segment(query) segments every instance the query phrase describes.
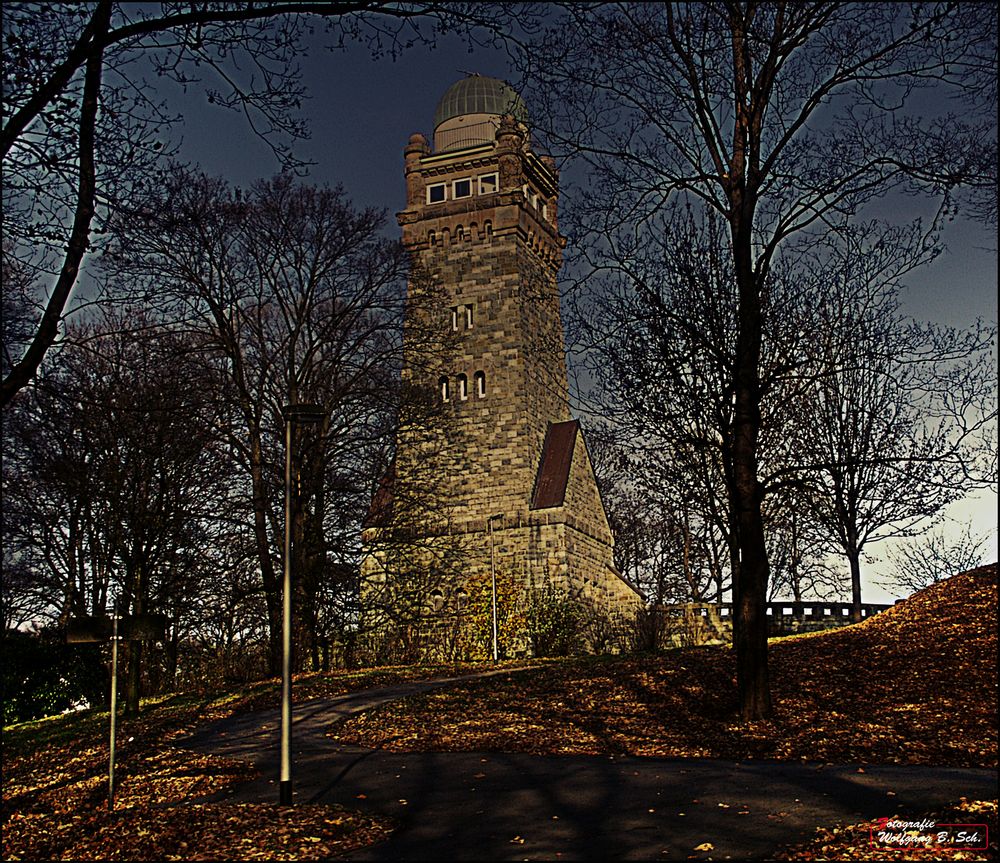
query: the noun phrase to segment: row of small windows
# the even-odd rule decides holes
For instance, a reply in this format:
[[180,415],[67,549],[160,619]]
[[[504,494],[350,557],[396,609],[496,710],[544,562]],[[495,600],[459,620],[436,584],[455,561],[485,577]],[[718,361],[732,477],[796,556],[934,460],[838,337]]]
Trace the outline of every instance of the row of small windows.
[[457,332],[461,327],[467,330],[473,328],[474,314],[474,304],[463,304],[450,307],[451,315],[451,329]]
[[[474,177],[466,177],[451,181],[451,189],[450,200],[472,197],[474,188],[478,188],[477,195],[485,195],[494,193],[499,190],[498,173],[493,173]],[[526,200],[544,219],[548,219],[548,206],[528,184],[523,184],[522,189]],[[440,203],[449,199],[447,182],[428,185],[426,189],[427,204]]]
[[[460,401],[469,400],[469,379],[464,373],[457,375],[454,396]],[[484,398],[486,394],[486,377],[484,371],[476,371],[473,377],[474,390],[477,398]],[[450,379],[446,376],[442,376],[439,380],[439,391],[442,402],[448,402],[452,400],[453,394]]]
[[[475,187],[478,195],[485,195],[494,193],[499,190],[498,172],[474,177],[467,177],[453,180],[450,185],[451,189],[450,199],[454,200],[471,197]],[[448,192],[449,183],[437,183],[426,186],[427,204],[444,202],[449,199]]]

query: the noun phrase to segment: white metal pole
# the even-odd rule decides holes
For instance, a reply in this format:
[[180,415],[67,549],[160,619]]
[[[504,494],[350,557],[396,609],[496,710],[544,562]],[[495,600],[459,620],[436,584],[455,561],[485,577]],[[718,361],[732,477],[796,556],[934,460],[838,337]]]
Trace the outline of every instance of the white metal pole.
[[292,595],[291,574],[292,514],[291,494],[292,472],[292,418],[288,415],[285,420],[285,524],[283,590],[283,630],[281,755],[279,798],[280,805],[292,805],[291,751],[291,724],[292,720],[291,689],[291,661]]
[[119,598],[115,601],[113,613],[112,638],[112,671],[110,701],[110,727],[109,768],[108,805],[109,811],[114,810],[114,783],[116,748],[117,692],[118,626]]
[[498,627],[497,604],[495,555],[494,529],[493,527],[494,519],[491,515],[489,520],[491,555],[491,577],[492,599],[492,639],[493,659],[494,663],[498,661]]

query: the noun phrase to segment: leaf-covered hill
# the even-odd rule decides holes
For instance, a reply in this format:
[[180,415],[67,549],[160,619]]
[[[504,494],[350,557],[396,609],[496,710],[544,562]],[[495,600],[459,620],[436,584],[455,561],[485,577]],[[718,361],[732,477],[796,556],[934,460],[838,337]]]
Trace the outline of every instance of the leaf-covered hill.
[[843,629],[771,641],[770,669],[776,714],[772,720],[741,726],[737,719],[733,651],[725,647],[687,648],[648,658],[584,659],[550,664],[505,680],[473,680],[354,717],[334,729],[337,739],[397,750],[490,750],[556,754],[617,753],[686,757],[751,758],[996,767],[997,761],[997,568],[995,564],[955,576],[862,623]]

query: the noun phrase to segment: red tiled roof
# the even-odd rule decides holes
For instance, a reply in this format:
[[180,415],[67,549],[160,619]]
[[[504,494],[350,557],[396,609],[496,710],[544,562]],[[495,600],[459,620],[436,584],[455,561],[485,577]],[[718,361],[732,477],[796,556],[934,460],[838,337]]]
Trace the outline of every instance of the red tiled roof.
[[563,505],[579,426],[579,421],[571,420],[562,422],[549,424],[543,448],[530,507],[532,510]]

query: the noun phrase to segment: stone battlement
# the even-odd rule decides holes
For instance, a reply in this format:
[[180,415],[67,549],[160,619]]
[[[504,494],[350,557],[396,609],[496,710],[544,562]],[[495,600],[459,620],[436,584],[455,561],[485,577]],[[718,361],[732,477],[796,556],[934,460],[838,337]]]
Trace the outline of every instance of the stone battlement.
[[[851,603],[808,601],[804,602],[778,601],[766,603],[769,636],[776,636],[838,628],[850,624]],[[656,610],[665,617],[666,629],[690,630],[688,637],[691,643],[704,643],[708,641],[732,641],[733,603],[683,603],[658,606]],[[866,603],[861,606],[863,620],[888,609],[891,605]],[[669,622],[676,622],[672,628]]]

